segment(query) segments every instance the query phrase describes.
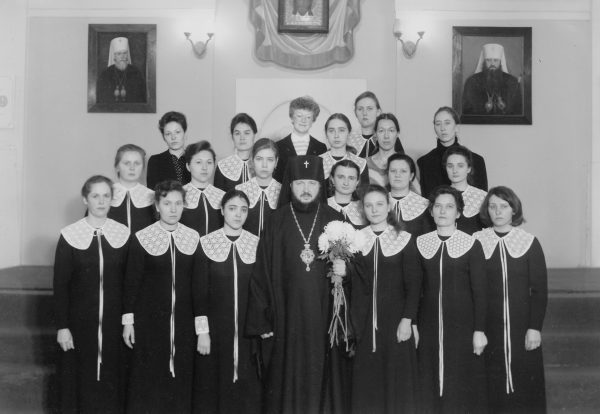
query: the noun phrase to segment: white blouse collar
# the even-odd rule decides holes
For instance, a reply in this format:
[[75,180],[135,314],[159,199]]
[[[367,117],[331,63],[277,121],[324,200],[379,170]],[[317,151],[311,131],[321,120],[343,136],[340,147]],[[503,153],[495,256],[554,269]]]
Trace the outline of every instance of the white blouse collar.
[[82,250],[88,249],[95,235],[96,231],[100,232],[111,246],[116,249],[121,247],[126,243],[129,238],[130,234],[129,228],[111,219],[107,219],[101,228],[97,229],[88,224],[87,219],[83,218],[76,222],[62,229],[61,234],[68,244],[77,249]]
[[222,262],[226,260],[232,247],[235,243],[237,253],[245,264],[253,264],[256,260],[256,254],[259,238],[247,231],[243,230],[241,234],[237,240],[231,241],[226,235],[223,229],[221,228],[200,238],[200,242],[203,250],[207,257],[215,262]]
[[351,133],[348,138],[348,145],[351,146],[356,149],[358,155],[359,154],[360,154],[363,148],[368,140],[363,137],[362,134],[358,133]]
[[361,230],[366,240],[361,250],[363,255],[366,256],[372,249],[376,239],[379,239],[381,251],[385,257],[389,257],[398,253],[407,245],[411,237],[410,233],[402,231],[398,234],[393,227],[389,226],[379,235],[376,235],[369,225]]
[[327,198],[328,205],[337,211],[342,213],[346,217],[348,218],[351,223],[358,226],[366,224],[366,220],[363,216],[361,207],[359,201],[351,201],[347,206],[342,206],[335,201],[335,197],[334,196]]
[[339,161],[347,159],[357,164],[361,173],[363,172],[366,165],[366,160],[357,156],[351,152],[347,152],[340,160],[336,160],[331,154],[331,151],[327,151],[319,156],[324,159],[323,160],[324,177],[329,179],[333,165]]
[[472,186],[468,185],[464,192],[462,192],[462,196],[464,201],[464,208],[462,213],[465,217],[469,218],[479,214],[480,208],[487,194],[487,192]]
[[403,198],[399,200],[392,197],[391,192],[389,195],[389,200],[391,208],[395,208],[397,204],[400,206],[400,210],[402,217],[403,221],[410,221],[416,218],[422,214],[429,206],[429,201],[425,198],[411,191],[410,191],[408,195]]
[[251,179],[241,184],[236,185],[236,189],[243,191],[248,196],[250,203],[249,207],[252,208],[256,205],[262,193],[265,194],[269,205],[271,209],[276,209],[281,189],[281,184],[273,178],[269,185],[263,190],[256,180],[256,176]]
[[223,175],[231,181],[235,181],[239,180],[244,166],[245,164],[249,168],[249,160],[244,161],[236,154],[234,154],[221,160],[217,163],[220,170]]
[[443,241],[438,236],[437,231],[433,231],[417,237],[417,246],[422,256],[426,259],[430,259],[436,254],[439,249],[441,244],[445,242],[448,254],[451,258],[457,258],[462,256],[469,251],[475,242],[475,239],[471,236],[457,229],[447,240]]
[[113,197],[111,203],[111,207],[117,207],[121,205],[127,194],[127,191],[129,191],[131,202],[137,208],[144,208],[150,206],[154,203],[155,192],[143,185],[138,183],[133,187],[129,189],[118,182],[113,183]]
[[198,189],[190,183],[187,184],[183,186],[183,187],[186,192],[186,196],[185,198],[186,204],[186,208],[190,209],[194,209],[198,207],[198,204],[201,197],[202,193],[204,193],[206,198],[213,209],[219,209],[221,206],[221,202],[223,195],[226,193],[210,184],[203,190]]
[[502,240],[510,256],[514,258],[518,258],[524,255],[528,251],[532,244],[535,237],[521,228],[514,227],[510,232],[503,237],[499,237],[493,229],[494,228],[487,228],[481,231],[474,233],[473,237],[480,241],[483,247],[486,259],[490,259],[499,241]]
[[171,235],[175,241],[175,245],[180,252],[187,255],[192,255],[196,250],[200,237],[196,231],[178,222],[177,228],[174,231],[170,232],[162,228],[159,221],[137,232],[136,236],[144,250],[152,256],[159,256],[164,254],[168,250],[170,242]]

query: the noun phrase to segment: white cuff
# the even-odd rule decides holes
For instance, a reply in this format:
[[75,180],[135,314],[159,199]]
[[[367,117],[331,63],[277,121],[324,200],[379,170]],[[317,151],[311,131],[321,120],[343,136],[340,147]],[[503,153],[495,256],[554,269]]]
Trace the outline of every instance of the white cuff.
[[134,314],[132,313],[122,314],[122,325],[130,325],[134,324]]
[[208,320],[207,316],[198,316],[196,317],[195,318],[195,326],[196,334],[198,334],[196,335],[209,333],[209,327]]

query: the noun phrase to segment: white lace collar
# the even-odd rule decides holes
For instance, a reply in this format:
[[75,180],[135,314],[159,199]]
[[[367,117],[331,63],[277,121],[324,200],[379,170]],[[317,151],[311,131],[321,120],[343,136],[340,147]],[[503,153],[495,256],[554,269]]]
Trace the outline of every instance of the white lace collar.
[[339,161],[347,159],[357,164],[361,173],[363,172],[366,165],[366,160],[357,156],[351,152],[347,152],[340,160],[336,160],[331,154],[331,151],[327,151],[319,156],[324,159],[323,160],[324,177],[329,179],[333,165]]
[[391,192],[389,195],[389,200],[391,208],[394,209],[398,203],[400,210],[403,221],[410,221],[416,218],[422,214],[429,206],[429,201],[425,198],[411,191],[410,191],[408,195],[403,198],[399,200],[392,197]]
[[113,185],[113,197],[111,203],[111,207],[117,207],[121,205],[126,197],[128,191],[129,191],[131,202],[137,208],[142,208],[150,206],[154,203],[155,192],[138,182],[133,188],[128,189],[119,182],[115,182]]
[[469,251],[475,242],[475,239],[471,236],[457,229],[447,240],[443,241],[438,236],[437,231],[435,231],[422,235],[417,238],[417,246],[422,256],[426,259],[430,259],[436,254],[439,249],[441,244],[445,242],[448,254],[451,258],[457,258],[462,256]]
[[101,232],[101,235],[105,237],[110,246],[116,249],[122,247],[127,241],[130,235],[129,228],[111,219],[107,219],[101,228],[97,229],[88,224],[86,219],[82,218],[76,222],[67,226],[61,230],[61,234],[68,244],[77,249],[82,250],[88,249],[97,230]]
[[237,253],[241,259],[246,264],[253,264],[256,260],[256,254],[259,238],[251,233],[244,230],[236,241],[231,241],[226,235],[222,228],[205,235],[199,239],[204,252],[209,259],[218,262],[222,262],[226,260],[233,244],[235,244]]
[[221,202],[223,195],[226,193],[210,184],[203,190],[198,189],[190,183],[186,184],[183,187],[186,192],[186,196],[185,198],[186,204],[186,208],[191,209],[197,208],[202,193],[204,193],[206,198],[213,209],[219,209],[221,206]]
[[347,145],[351,146],[355,148],[357,152],[357,154],[360,154],[368,139],[366,139],[359,133],[351,133],[348,138],[348,140]]
[[487,194],[487,192],[472,186],[468,185],[464,192],[462,192],[462,196],[464,201],[464,208],[462,213],[465,217],[469,218],[479,214],[480,208]]
[[503,237],[499,237],[493,229],[494,228],[487,228],[481,231],[474,233],[473,237],[480,241],[483,247],[486,259],[490,259],[499,241],[502,240],[511,257],[518,258],[524,255],[528,251],[532,244],[535,237],[521,228],[514,227],[510,232]]
[[335,197],[333,196],[327,199],[328,205],[348,218],[351,223],[358,226],[366,224],[366,220],[363,216],[361,206],[359,201],[351,201],[347,206],[342,206],[335,201]]
[[224,177],[232,181],[236,181],[239,180],[243,169],[246,164],[248,171],[252,171],[250,169],[249,160],[244,161],[236,154],[234,154],[221,160],[217,163],[220,170]]
[[371,250],[377,238],[379,239],[381,251],[385,257],[389,257],[398,253],[407,245],[411,237],[410,233],[403,231],[397,233],[393,227],[389,226],[378,236],[373,231],[369,225],[361,230],[366,240],[361,250],[363,255],[366,256]]
[[248,196],[250,203],[249,207],[252,208],[256,205],[262,193],[265,194],[269,205],[271,209],[276,209],[281,189],[281,184],[273,178],[269,185],[265,189],[261,188],[256,180],[256,176],[242,184],[236,185],[236,189],[243,191]]
[[180,252],[187,255],[192,255],[196,250],[200,237],[196,231],[180,223],[174,231],[170,232],[162,228],[159,221],[137,232],[136,236],[143,248],[152,256],[160,256],[167,252],[169,245],[169,240],[172,234],[175,245]]

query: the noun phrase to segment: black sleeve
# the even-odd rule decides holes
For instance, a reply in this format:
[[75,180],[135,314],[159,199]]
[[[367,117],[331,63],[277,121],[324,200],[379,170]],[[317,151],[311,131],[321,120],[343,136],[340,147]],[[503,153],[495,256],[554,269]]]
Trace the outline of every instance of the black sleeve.
[[401,142],[400,137],[397,137],[394,148],[397,153],[404,154],[405,152],[403,146]]
[[544,253],[539,242],[536,237],[533,242],[528,253],[530,304],[529,315],[530,313],[529,328],[541,331],[545,315],[548,297],[547,280],[547,271]]
[[203,250],[201,245],[198,245],[195,255],[194,271],[193,275],[192,284],[194,316],[209,316],[209,310],[210,272],[209,260]]
[[402,266],[403,266],[404,286],[406,294],[404,309],[402,313],[402,318],[408,318],[415,322],[417,314],[421,292],[422,278],[422,270],[418,258],[418,254],[415,242],[415,238],[411,236],[411,239],[404,249],[404,256]]
[[221,189],[221,190],[226,192],[227,191],[226,184],[226,180],[220,169],[221,168],[217,165],[214,177],[214,180],[213,185],[217,188]]
[[145,257],[145,251],[139,242],[136,236],[132,234],[129,251],[123,289],[123,314],[134,313],[137,296],[144,277]]
[[73,254],[73,249],[61,235],[58,242],[55,255],[53,288],[54,290],[54,304],[57,329],[61,329],[68,328],[69,322],[70,288],[70,283],[72,275],[74,271]]
[[475,184],[474,182],[475,187],[479,188],[485,191],[489,190],[488,189],[488,183],[486,167],[484,158],[478,155],[474,158],[474,172]]
[[469,273],[473,300],[474,308],[474,331],[485,331],[487,311],[487,277],[485,263],[485,258],[482,246],[477,239],[469,252]]
[[147,173],[147,178],[146,180],[148,189],[154,190],[156,185],[158,182],[158,177],[159,173],[158,171],[159,167],[158,162],[156,155],[152,155],[148,160]]

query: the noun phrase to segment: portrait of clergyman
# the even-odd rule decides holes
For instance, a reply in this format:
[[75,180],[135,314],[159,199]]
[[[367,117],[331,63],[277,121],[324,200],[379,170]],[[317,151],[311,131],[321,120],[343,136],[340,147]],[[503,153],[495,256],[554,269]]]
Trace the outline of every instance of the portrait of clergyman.
[[453,106],[461,114],[462,123],[481,124],[531,124],[531,28],[488,28],[454,27],[453,81]]
[[329,2],[324,0],[279,0],[279,6],[278,10],[279,16],[279,32],[284,32],[327,33],[329,28]]
[[88,112],[155,112],[155,69],[156,25],[90,25],[89,31],[88,72]]

